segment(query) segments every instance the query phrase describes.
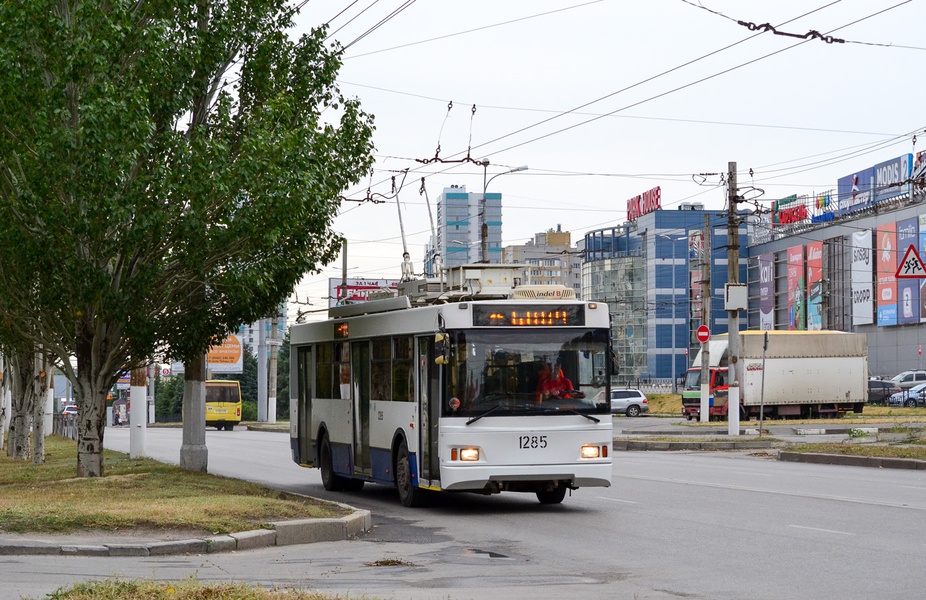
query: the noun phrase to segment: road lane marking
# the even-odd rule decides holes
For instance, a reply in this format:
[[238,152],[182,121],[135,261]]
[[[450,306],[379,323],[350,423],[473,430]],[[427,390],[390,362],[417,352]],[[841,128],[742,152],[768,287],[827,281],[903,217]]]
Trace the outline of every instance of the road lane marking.
[[808,530],[829,533],[849,536],[853,536],[857,534],[847,532],[811,527],[796,525],[793,524],[788,526],[795,528]]
[[598,499],[601,499],[609,501],[630,504],[638,504],[638,502],[606,497],[598,497]]

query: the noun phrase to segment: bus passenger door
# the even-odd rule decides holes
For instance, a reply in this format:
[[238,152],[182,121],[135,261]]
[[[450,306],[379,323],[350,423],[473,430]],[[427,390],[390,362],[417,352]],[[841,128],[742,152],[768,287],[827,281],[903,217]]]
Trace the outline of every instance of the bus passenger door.
[[[297,430],[298,449],[300,463],[313,467],[314,461],[313,443],[315,432],[311,431],[312,415],[313,388],[312,383],[314,377],[313,358],[311,347],[299,347],[296,361],[297,369],[297,409],[294,415],[299,419],[296,424]],[[289,412],[293,417],[293,409]]]
[[369,342],[353,342],[351,346],[351,375],[353,391],[352,397],[354,417],[353,421],[354,429],[353,443],[354,451],[354,473],[371,476],[370,442],[371,384],[370,346]]
[[418,338],[418,353],[416,363],[416,379],[418,391],[419,421],[420,425],[419,432],[420,436],[419,445],[421,454],[419,463],[421,468],[420,479],[425,480],[439,480],[440,476],[439,467],[439,451],[440,392],[439,367],[434,362],[436,357],[433,336],[423,336]]

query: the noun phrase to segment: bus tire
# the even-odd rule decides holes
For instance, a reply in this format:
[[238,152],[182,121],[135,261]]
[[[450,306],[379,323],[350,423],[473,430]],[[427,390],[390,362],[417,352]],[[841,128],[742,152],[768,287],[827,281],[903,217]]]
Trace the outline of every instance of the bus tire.
[[225,424],[224,429],[227,431],[233,431],[234,427],[234,424],[232,423],[227,423],[229,424]]
[[403,438],[400,443],[396,452],[394,472],[395,472],[395,481],[401,503],[407,507],[417,507],[422,505],[424,500],[424,491],[417,487],[412,480],[412,471],[410,461],[410,456],[405,439]]
[[341,491],[344,486],[342,478],[334,473],[332,454],[329,439],[327,433],[324,433],[319,445],[319,459],[321,475],[323,486],[327,491]]
[[541,504],[559,504],[565,499],[567,487],[561,484],[551,490],[538,491],[536,494],[538,499]]

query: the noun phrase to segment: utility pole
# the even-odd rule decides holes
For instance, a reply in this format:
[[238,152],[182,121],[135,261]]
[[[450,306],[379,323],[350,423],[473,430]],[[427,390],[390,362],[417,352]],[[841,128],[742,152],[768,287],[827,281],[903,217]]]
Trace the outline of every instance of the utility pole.
[[[701,274],[701,324],[710,328],[711,288],[711,250],[712,246],[711,223],[711,214],[704,214],[704,220],[703,246],[701,250],[700,264]],[[710,412],[710,386],[711,382],[709,342],[702,343],[701,352],[700,381],[701,385],[700,408],[700,416],[699,421],[703,423],[709,422]]]
[[270,347],[269,372],[269,389],[267,419],[267,423],[276,423],[277,401],[277,375],[278,353],[282,341],[277,338],[278,329],[279,309],[271,318]]
[[342,268],[341,287],[338,291],[338,297],[336,300],[336,306],[341,306],[347,295],[347,241],[346,238],[342,241]]
[[257,393],[258,422],[267,422],[267,413],[268,367],[267,363],[268,359],[268,347],[266,334],[266,330],[268,323],[266,317],[259,320],[259,325],[257,355],[258,366],[257,379],[258,388]]
[[725,295],[725,307],[728,311],[728,380],[729,386],[727,411],[728,435],[739,435],[740,409],[740,389],[742,368],[739,363],[740,343],[738,314],[739,308],[735,302],[731,302],[731,294],[738,284],[739,262],[739,217],[736,210],[738,204],[736,162],[729,162],[727,179],[728,185],[728,243],[727,247],[728,269],[728,283]]

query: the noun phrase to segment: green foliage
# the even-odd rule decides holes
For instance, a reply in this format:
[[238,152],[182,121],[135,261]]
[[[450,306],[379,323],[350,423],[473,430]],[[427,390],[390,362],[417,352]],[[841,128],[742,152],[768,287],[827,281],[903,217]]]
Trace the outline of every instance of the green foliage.
[[164,377],[157,375],[155,383],[155,417],[157,421],[162,421],[169,418],[179,421],[182,410],[182,403],[184,387],[184,380],[182,376],[176,376]]
[[287,331],[279,351],[277,359],[277,419],[289,420],[290,396],[289,382],[290,376],[290,332]]
[[74,382],[79,403],[89,409],[82,456],[99,456],[103,399],[119,373],[148,362],[157,349],[186,362],[200,356],[215,339],[274,310],[306,273],[317,271],[336,256],[341,240],[331,229],[341,191],[360,179],[372,163],[372,117],[364,113],[356,100],[344,98],[334,84],[341,61],[337,49],[325,45],[326,30],[313,30],[296,41],[287,34],[294,8],[284,0],[255,0],[245,3],[157,2],[57,3],[29,0],[0,3],[0,124],[0,223],[0,340],[37,342],[55,353]]

